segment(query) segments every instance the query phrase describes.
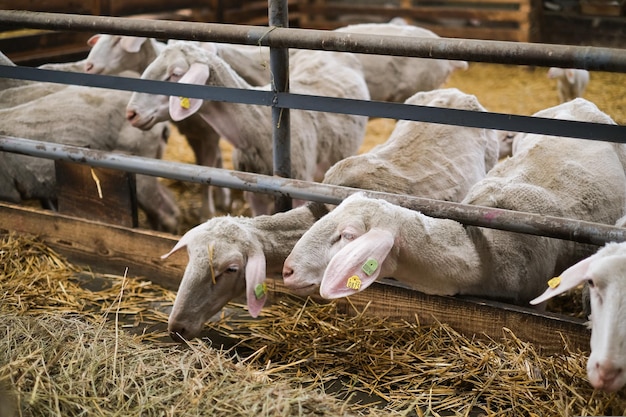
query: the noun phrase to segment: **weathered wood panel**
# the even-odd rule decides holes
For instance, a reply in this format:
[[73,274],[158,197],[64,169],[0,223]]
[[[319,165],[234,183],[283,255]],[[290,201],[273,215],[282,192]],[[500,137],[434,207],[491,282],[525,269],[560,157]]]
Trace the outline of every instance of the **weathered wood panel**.
[[[168,252],[177,240],[176,236],[155,232],[133,229],[65,216],[41,210],[0,203],[0,229],[38,236],[50,246],[77,264],[87,265],[96,272],[123,274],[127,266],[129,276],[140,276],[171,289],[177,289],[187,261],[186,251],[179,251],[166,260],[161,260],[160,255]],[[340,310],[349,314],[355,314],[354,305],[360,312],[367,306],[367,313],[403,319],[413,322],[418,319],[420,323],[427,324],[436,321],[446,323],[465,335],[500,339],[504,336],[503,328],[509,328],[521,339],[533,343],[547,353],[562,352],[565,340],[570,349],[588,351],[589,333],[582,321],[557,315],[542,314],[533,310],[487,301],[449,297],[430,296],[385,283],[376,283],[368,290],[344,300],[338,300]],[[286,291],[280,280],[270,280],[271,298],[275,301]]]
[[55,161],[55,170],[58,206],[59,212],[71,216],[100,221],[112,224],[129,227],[138,227],[135,175],[127,172],[111,169],[94,167],[63,161]]
[[396,17],[401,17],[419,26],[426,27],[443,37],[453,37],[515,41],[537,41],[539,31],[535,28],[536,16],[541,7],[537,0],[443,0],[421,1],[404,0],[393,3],[377,1],[363,2],[355,4],[339,0],[300,0],[299,7],[301,27],[331,29],[357,22],[384,22]]

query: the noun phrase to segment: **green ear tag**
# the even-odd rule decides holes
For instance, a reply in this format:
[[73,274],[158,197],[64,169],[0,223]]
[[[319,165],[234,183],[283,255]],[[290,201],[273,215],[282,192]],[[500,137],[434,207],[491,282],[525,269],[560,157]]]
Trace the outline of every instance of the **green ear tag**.
[[355,275],[353,275],[347,280],[346,287],[351,289],[358,290],[361,288],[361,281],[359,277]]
[[363,264],[362,269],[368,276],[372,275],[376,270],[378,267],[378,263],[375,259],[371,258],[370,258]]
[[267,285],[264,283],[260,283],[262,284],[257,284],[254,289],[255,296],[258,300],[259,299],[266,295],[267,291]]

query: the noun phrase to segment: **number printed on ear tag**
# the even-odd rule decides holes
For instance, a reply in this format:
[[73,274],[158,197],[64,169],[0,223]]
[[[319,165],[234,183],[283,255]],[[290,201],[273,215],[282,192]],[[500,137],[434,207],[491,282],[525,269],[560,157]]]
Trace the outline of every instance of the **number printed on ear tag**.
[[360,279],[358,276],[354,275],[347,280],[346,287],[354,290],[358,290],[360,289],[362,284]]
[[369,258],[362,266],[362,270],[369,276],[373,274],[376,270],[378,267],[378,263],[375,259],[371,258]]

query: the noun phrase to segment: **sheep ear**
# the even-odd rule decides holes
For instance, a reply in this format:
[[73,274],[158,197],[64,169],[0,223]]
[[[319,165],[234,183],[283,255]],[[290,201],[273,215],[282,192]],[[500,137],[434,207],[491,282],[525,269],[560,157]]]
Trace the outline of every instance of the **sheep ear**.
[[565,76],[567,80],[570,84],[574,83],[575,79],[575,70],[573,69],[565,69]]
[[323,298],[330,299],[349,296],[365,289],[373,283],[379,276],[383,263],[393,247],[395,238],[391,232],[378,228],[374,228],[348,244],[335,254],[326,268],[320,287],[320,294]]
[[161,256],[161,259],[165,259],[174,253],[183,248],[187,246],[193,240],[202,232],[201,225],[200,225],[191,229],[182,236],[181,238],[169,252]]
[[130,53],[136,53],[140,51],[141,45],[145,42],[147,38],[143,37],[126,36],[122,36],[120,40],[120,44],[122,48],[126,51]]
[[91,47],[95,46],[95,45],[98,41],[100,39],[100,35],[98,34],[97,34],[90,37],[87,42],[87,45]]
[[249,256],[248,259],[245,270],[246,288],[246,296],[248,309],[251,316],[256,318],[259,314],[267,298],[267,288],[265,283],[266,275],[266,260],[262,251],[258,251]]
[[535,305],[542,303],[579,285],[585,280],[587,271],[590,265],[596,258],[594,255],[581,261],[567,269],[562,273],[560,277],[554,278],[558,281],[555,282],[551,280],[550,282],[554,282],[542,295],[530,301],[530,304]]
[[[203,101],[204,100],[193,98],[170,96],[170,101],[169,105],[170,111],[170,115],[174,121],[180,121],[192,115],[198,111],[202,105]],[[178,81],[179,83],[196,84],[204,85],[209,76],[209,69],[207,65],[198,63],[193,63],[183,77]]]

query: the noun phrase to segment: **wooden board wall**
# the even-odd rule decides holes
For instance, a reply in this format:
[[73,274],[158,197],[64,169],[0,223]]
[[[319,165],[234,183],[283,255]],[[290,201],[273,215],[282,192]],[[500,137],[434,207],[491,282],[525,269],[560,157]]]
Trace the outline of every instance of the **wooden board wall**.
[[[92,271],[122,275],[128,267],[128,276],[144,278],[170,289],[177,289],[187,262],[186,251],[179,251],[166,260],[161,260],[160,255],[169,252],[179,237],[167,234],[106,224],[0,202],[0,230],[37,236],[72,262],[89,267]],[[504,327],[511,330],[522,340],[531,342],[545,353],[558,353],[564,350],[564,342],[573,350],[588,351],[590,333],[582,321],[558,315],[540,313],[529,309],[481,300],[431,296],[384,283],[376,283],[367,290],[347,299],[337,300],[340,311],[353,315],[356,307],[360,312],[367,307],[366,313],[404,319],[413,323],[416,319],[424,325],[437,321],[448,324],[458,331],[468,336],[488,337],[498,340],[504,336]],[[280,280],[270,280],[271,299],[275,301],[287,291]]]

